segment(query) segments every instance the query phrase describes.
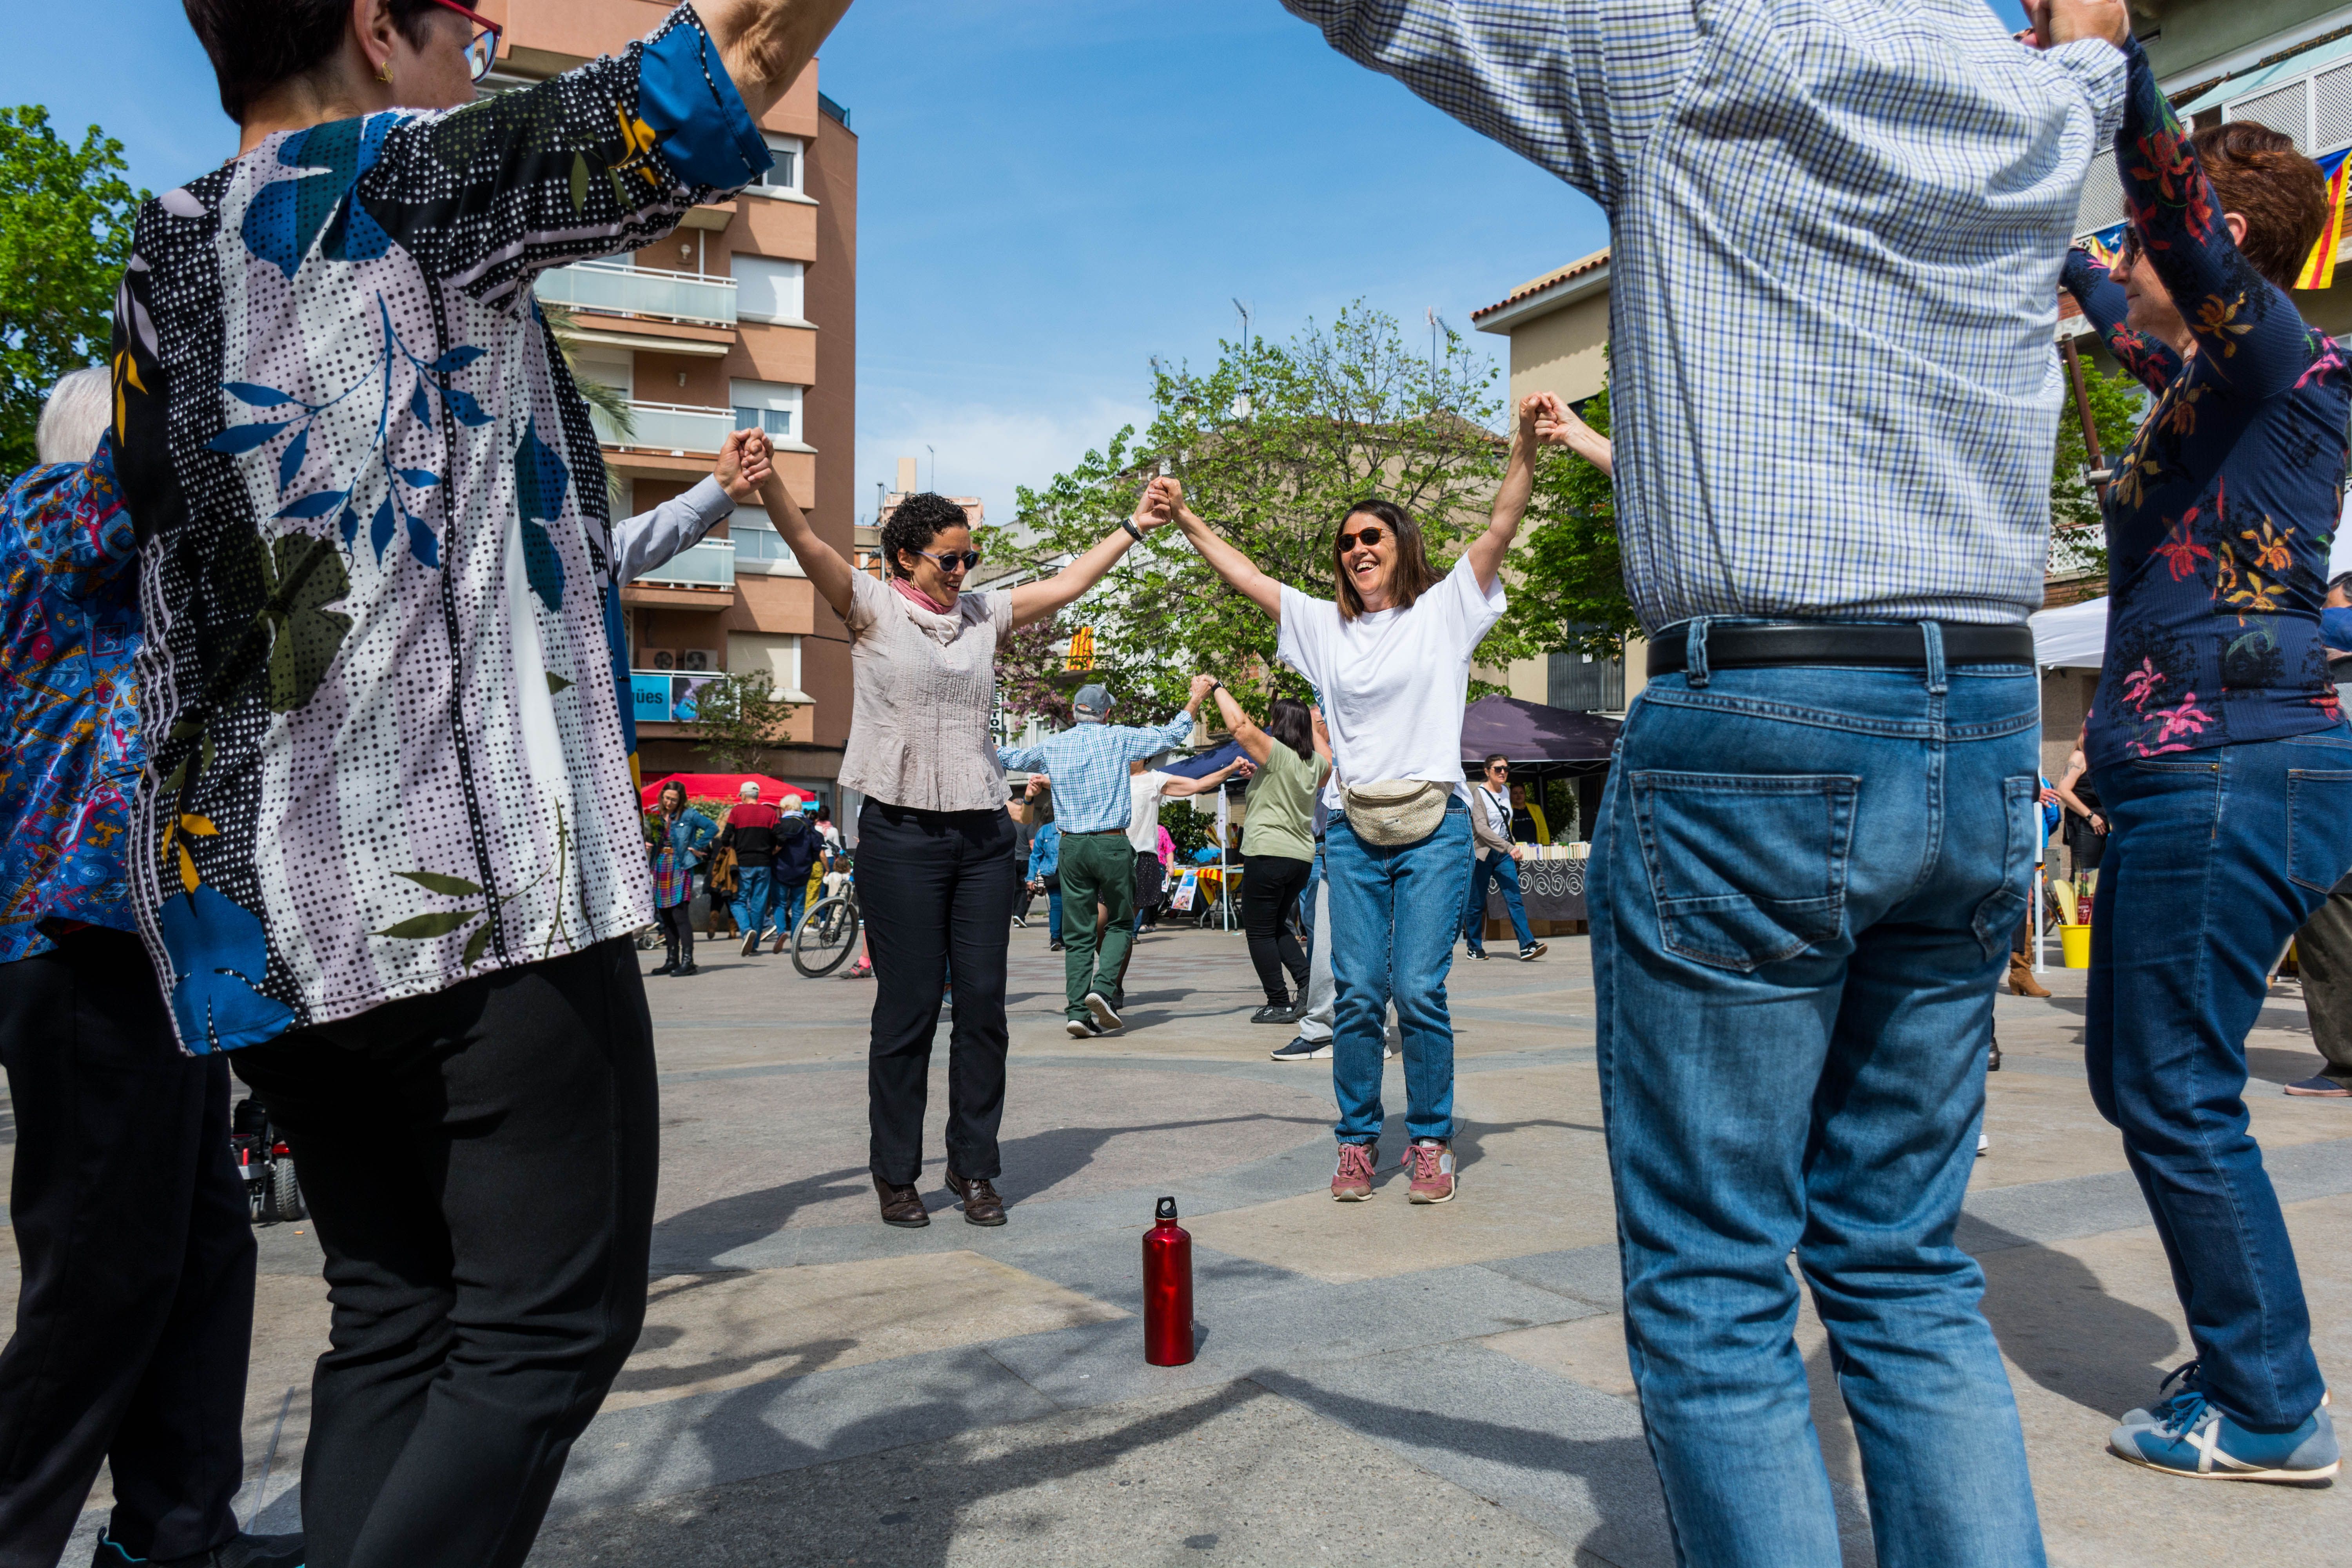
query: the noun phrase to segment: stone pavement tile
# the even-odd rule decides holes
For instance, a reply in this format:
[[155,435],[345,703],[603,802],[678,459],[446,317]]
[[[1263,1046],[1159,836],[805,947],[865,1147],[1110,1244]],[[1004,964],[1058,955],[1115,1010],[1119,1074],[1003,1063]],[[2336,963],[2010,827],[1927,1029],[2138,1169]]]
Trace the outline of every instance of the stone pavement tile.
[[567,1515],[543,1532],[530,1563],[536,1568],[691,1561],[719,1568],[886,1563],[890,1568],[1032,1568],[1213,1564],[1270,1568],[1331,1563],[1394,1565],[1434,1555],[1452,1564],[1560,1563],[1566,1556],[1558,1541],[1506,1510],[1287,1400],[1244,1383],[1027,1422],[717,1488]]
[[1467,1078],[1457,1085],[1459,1196],[1448,1205],[1414,1206],[1406,1200],[1398,1117],[1392,1119],[1372,1202],[1336,1205],[1328,1194],[1328,1171],[1307,1194],[1202,1217],[1194,1234],[1209,1245],[1338,1283],[1596,1244],[1615,1236],[1607,1161],[1590,1067],[1500,1070]]
[[1617,1243],[1613,1240],[1577,1248],[1487,1261],[1484,1268],[1612,1312],[1620,1310],[1622,1300],[1622,1273]]
[[[1190,1373],[1241,1376],[1268,1367],[1299,1367],[1487,1334],[1590,1313],[1593,1308],[1478,1268],[1448,1268],[1336,1289],[1313,1279],[1229,1295],[1197,1276],[1195,1285],[1196,1360]],[[1139,1321],[1096,1325],[999,1342],[991,1347],[997,1359],[1058,1403],[1080,1405],[1134,1396],[1160,1386],[1165,1373],[1141,1363]]]
[[656,1278],[651,1284],[645,1328],[604,1409],[613,1410],[996,1339],[1043,1332],[1119,1318],[1120,1310],[973,1252],[955,1251],[861,1262]]
[[1545,1529],[1575,1553],[1561,1560],[1638,1568],[1668,1568],[1674,1560],[1657,1482],[1635,1405],[1559,1377],[1531,1373],[1526,1363],[1474,1345],[1452,1344],[1258,1374],[1255,1381]]

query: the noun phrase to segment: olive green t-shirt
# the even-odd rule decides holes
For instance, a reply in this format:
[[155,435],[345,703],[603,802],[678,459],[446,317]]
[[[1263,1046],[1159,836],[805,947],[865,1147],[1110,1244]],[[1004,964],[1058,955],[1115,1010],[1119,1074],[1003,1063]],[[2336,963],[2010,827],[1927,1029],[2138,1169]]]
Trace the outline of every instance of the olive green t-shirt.
[[1276,742],[1266,761],[1258,765],[1246,791],[1243,848],[1244,856],[1278,856],[1307,861],[1314,858],[1311,826],[1314,796],[1330,768],[1319,755],[1302,758],[1287,745]]

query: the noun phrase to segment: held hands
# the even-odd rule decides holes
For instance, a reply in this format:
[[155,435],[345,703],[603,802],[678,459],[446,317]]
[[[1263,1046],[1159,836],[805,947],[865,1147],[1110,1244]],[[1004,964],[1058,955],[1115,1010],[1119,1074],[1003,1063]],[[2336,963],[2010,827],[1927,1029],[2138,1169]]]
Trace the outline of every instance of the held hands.
[[1192,677],[1190,687],[1190,707],[1196,707],[1205,700],[1216,685],[1215,678],[1205,673]]
[[[1170,476],[1161,476],[1151,480],[1146,489],[1144,505],[1158,509],[1160,521],[1175,522],[1188,531],[1200,523],[1200,520],[1184,503],[1184,492],[1181,480]],[[1148,526],[1139,511],[1138,527]]]
[[2100,38],[2119,48],[2130,35],[2129,15],[2123,0],[2025,0],[2024,6],[2031,27],[2031,35],[2021,35],[2021,40],[2044,49],[2087,38]]
[[1161,486],[1174,481],[1155,479],[1146,488],[1139,499],[1132,520],[1137,529],[1147,531],[1173,521],[1174,503]]
[[725,439],[712,475],[738,505],[752,501],[771,474],[772,448],[765,433],[756,428],[733,431]]
[[1550,446],[1571,446],[1580,434],[1590,434],[1590,428],[1566,402],[1554,394],[1544,392],[1531,395],[1522,401],[1521,413],[1522,429],[1531,427],[1535,439]]

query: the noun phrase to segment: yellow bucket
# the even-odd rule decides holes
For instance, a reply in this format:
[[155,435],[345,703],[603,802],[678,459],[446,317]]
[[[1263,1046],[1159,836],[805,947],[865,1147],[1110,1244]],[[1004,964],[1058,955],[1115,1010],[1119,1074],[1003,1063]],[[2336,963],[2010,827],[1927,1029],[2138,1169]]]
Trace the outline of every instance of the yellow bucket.
[[2088,969],[2091,964],[2091,940],[2093,928],[2087,924],[2064,924],[2060,929],[2064,967],[2070,969]]

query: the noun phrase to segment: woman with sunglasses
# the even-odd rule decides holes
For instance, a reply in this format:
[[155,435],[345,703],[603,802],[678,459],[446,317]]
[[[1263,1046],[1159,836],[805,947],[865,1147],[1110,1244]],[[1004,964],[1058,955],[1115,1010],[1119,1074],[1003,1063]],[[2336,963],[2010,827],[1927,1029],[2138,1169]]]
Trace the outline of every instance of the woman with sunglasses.
[[1340,1202],[1370,1198],[1377,1142],[1384,1119],[1381,1093],[1386,1009],[1393,1002],[1402,1039],[1407,1095],[1409,1197],[1415,1204],[1446,1203],[1454,1195],[1452,1034],[1444,983],[1467,892],[1473,836],[1459,742],[1473,651],[1506,609],[1500,567],[1529,501],[1538,441],[1565,440],[1564,407],[1549,394],[1520,401],[1508,464],[1486,528],[1444,574],[1429,563],[1420,525],[1386,500],[1359,501],[1339,523],[1333,551],[1336,599],[1319,599],[1269,577],[1184,504],[1181,483],[1155,479],[1146,503],[1164,505],[1212,568],[1279,624],[1277,659],[1301,672],[1318,692],[1333,753],[1325,853],[1337,994],[1332,1048],[1339,1152],[1330,1192]]
[[944,1180],[971,1225],[1003,1225],[998,1141],[1009,1039],[1004,1004],[1010,922],[1022,870],[993,734],[996,647],[1014,628],[1050,618],[1097,584],[1166,513],[1146,508],[1053,577],[1005,590],[964,593],[963,582],[981,559],[963,507],[930,492],[907,496],[884,521],[880,542],[887,584],[855,569],[832,544],[819,538],[780,478],[771,473],[761,495],[784,542],[852,636],[853,710],[839,785],[865,796],[858,816],[858,880],[877,986],[869,1052],[870,1165],[884,1223],[908,1228],[930,1223],[919,1188],[930,1052],[950,969],[956,991],[950,1048]]
[[565,1463],[638,1334],[646,1296],[659,1121],[650,1025],[630,932],[653,920],[654,890],[632,776],[615,543],[594,427],[530,293],[543,269],[646,247],[770,165],[757,123],[805,67],[848,0],[720,0],[672,11],[640,44],[480,102],[498,28],[457,0],[184,0],[240,140],[236,157],[142,206],[119,299],[112,351],[115,437],[152,626],[139,683],[158,788],[141,791],[131,829],[133,906],[189,1049],[239,1049],[240,1068],[294,1145],[331,1286],[333,1349],[318,1365],[302,1503],[312,1561],[346,1568],[522,1562]]
[[2108,826],[2095,899],[2084,1041],[2094,1102],[2116,1126],[2165,1247],[2196,1352],[2168,1397],[2124,1415],[2108,1446],[2126,1461],[2180,1474],[2304,1482],[2335,1474],[2339,1460],[2293,1244],[2247,1117],[2245,1038],[2265,1003],[2268,966],[2352,864],[2352,740],[2328,675],[2321,616],[2352,414],[2352,367],[2336,343],[2306,325],[2290,291],[2328,219],[2327,184],[2285,134],[2247,120],[2188,133],[2165,99],[2140,43],[2126,36],[2126,94],[2116,144],[2129,239],[2112,271],[2081,250],[2069,254],[2063,278],[2122,362],[2157,395],[2105,497],[2111,593],[2106,653],[2084,742]]

